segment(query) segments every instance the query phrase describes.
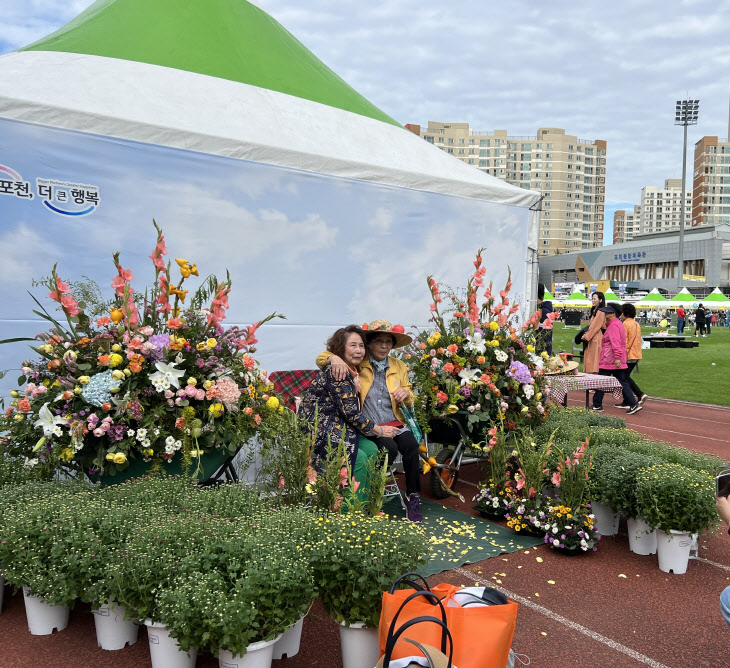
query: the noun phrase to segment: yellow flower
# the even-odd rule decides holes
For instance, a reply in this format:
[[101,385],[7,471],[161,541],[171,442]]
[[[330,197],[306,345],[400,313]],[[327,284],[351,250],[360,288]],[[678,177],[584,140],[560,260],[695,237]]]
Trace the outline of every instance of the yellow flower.
[[132,372],[131,371],[130,369],[126,368],[123,371],[125,377],[130,377]]
[[66,461],[70,461],[73,459],[74,455],[74,451],[70,448],[65,448],[59,455],[62,460]]
[[266,402],[266,406],[271,410],[275,410],[279,407],[279,403],[280,403],[277,397],[271,396]]
[[495,321],[491,321],[489,324],[490,329],[493,331],[497,331],[499,328],[499,326],[497,322]]
[[74,393],[77,395],[81,394],[82,390],[83,389],[79,386],[76,386],[74,389]]
[[201,342],[196,345],[196,349],[200,352],[206,349],[206,347],[207,347],[205,343]]
[[113,344],[111,347],[111,351],[113,352],[117,352],[121,351],[121,346],[118,344]]
[[213,385],[214,384],[213,381],[209,380],[207,380],[203,382],[203,387],[206,391],[210,389]]
[[143,454],[148,457],[152,457],[154,454],[154,450],[150,448],[146,448],[148,449],[143,450]]
[[106,460],[111,461],[113,461],[115,456],[115,454],[113,453],[108,453],[106,456]]
[[20,393],[16,390],[11,390],[10,394],[12,395],[10,396],[16,398],[20,396]]
[[193,377],[191,377],[187,379],[187,385],[192,386],[194,386],[193,387],[197,385],[197,379]]
[[442,335],[438,332],[434,332],[428,339],[428,345],[433,346],[440,340],[441,336]]
[[540,355],[543,359],[547,360],[549,357],[548,353],[545,351],[543,351]]
[[210,405],[208,410],[212,417],[217,418],[223,414],[224,410],[224,406],[220,403],[215,403]]
[[541,392],[539,392],[535,395],[535,399],[538,401],[540,401],[542,397],[543,396]]
[[534,353],[535,351],[535,349],[533,345],[527,345],[527,347],[526,348],[529,353]]
[[210,348],[214,348],[217,344],[217,340],[214,338],[209,338],[206,343],[207,347]]
[[116,380],[121,380],[125,378],[125,375],[123,371],[117,369],[112,372],[112,378]]
[[450,414],[454,414],[458,412],[458,408],[455,404],[451,404],[447,407],[446,412]]
[[125,454],[120,452],[115,454],[113,460],[115,464],[122,464],[126,462],[127,458]]
[[109,365],[112,367],[116,367],[123,363],[124,359],[120,354],[115,353],[109,356]]
[[85,385],[89,383],[90,381],[90,377],[88,376],[82,376],[78,378],[78,382],[82,385]]

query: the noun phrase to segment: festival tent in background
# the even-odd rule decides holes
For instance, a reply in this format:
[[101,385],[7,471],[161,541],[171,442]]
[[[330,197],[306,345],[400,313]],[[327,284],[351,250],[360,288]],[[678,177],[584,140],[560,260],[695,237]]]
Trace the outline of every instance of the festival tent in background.
[[[121,264],[134,272],[133,286],[140,292],[155,276],[148,256],[154,246],[153,217],[163,227],[170,255],[197,263],[202,275],[230,271],[233,284],[227,323],[248,325],[275,310],[287,316],[260,329],[259,356],[266,369],[311,368],[328,335],[338,326],[384,318],[407,326],[428,324],[427,273],[456,287],[466,282],[476,249],[485,247],[486,278],[501,288],[511,267],[515,295],[526,309],[536,288],[537,194],[507,184],[457,160],[408,131],[349,86],[268,14],[246,0],[100,0],[51,36],[0,59],[0,278],[6,292],[0,322],[0,339],[32,335],[46,327],[31,312],[36,307],[26,292],[32,279],[47,275],[56,262],[60,277],[76,281],[85,275],[98,282],[105,296],[111,296],[112,252],[121,251]],[[29,352],[24,343],[0,346],[0,369],[16,368]]]
[[653,288],[650,292],[635,304],[636,308],[651,307],[666,307],[670,305],[670,300],[668,300],[661,294],[657,288]]
[[671,303],[667,305],[671,308],[677,308],[680,306],[691,306],[694,304],[698,303],[698,301],[685,286],[669,301]]
[[575,291],[567,297],[564,301],[565,306],[580,307],[586,307],[591,306],[592,302],[588,299],[580,291]]
[[716,287],[708,296],[701,300],[703,303],[707,303],[711,307],[719,307],[726,308],[730,306],[730,300],[720,289]]
[[609,291],[605,292],[604,295],[606,303],[615,302],[620,302],[622,301],[620,297],[618,296],[613,292],[609,290]]

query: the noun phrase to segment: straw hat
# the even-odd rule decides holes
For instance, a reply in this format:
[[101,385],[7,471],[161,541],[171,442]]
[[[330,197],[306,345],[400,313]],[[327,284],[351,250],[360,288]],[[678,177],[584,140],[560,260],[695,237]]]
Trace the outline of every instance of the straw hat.
[[362,328],[366,333],[368,342],[372,340],[376,334],[387,333],[391,335],[395,338],[395,349],[412,343],[412,337],[406,334],[403,325],[393,325],[387,320],[379,319],[373,321],[367,325],[364,324]]

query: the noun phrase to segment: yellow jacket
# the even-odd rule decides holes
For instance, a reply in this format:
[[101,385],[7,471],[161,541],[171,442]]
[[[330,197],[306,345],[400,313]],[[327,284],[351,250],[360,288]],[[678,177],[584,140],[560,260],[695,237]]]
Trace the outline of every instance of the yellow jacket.
[[[415,398],[412,389],[407,365],[402,361],[394,357],[389,357],[389,367],[386,373],[386,385],[390,393],[393,411],[398,420],[405,423],[405,419],[399,405],[392,397],[392,393],[401,388],[408,390],[410,397],[405,402],[412,405]],[[368,356],[357,367],[360,380],[360,397],[361,405],[364,405],[365,399],[374,381],[374,373]],[[319,368],[326,366],[331,355],[330,351],[324,351],[317,356],[316,363]]]

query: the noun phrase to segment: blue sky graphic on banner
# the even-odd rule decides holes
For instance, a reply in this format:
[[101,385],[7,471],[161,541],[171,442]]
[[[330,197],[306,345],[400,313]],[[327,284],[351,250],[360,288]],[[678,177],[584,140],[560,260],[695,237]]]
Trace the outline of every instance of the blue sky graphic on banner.
[[[276,310],[288,317],[260,329],[259,357],[267,370],[311,367],[327,336],[338,326],[384,318],[406,326],[426,324],[429,316],[426,274],[455,286],[465,285],[476,249],[484,245],[487,278],[502,288],[511,264],[515,296],[524,295],[527,253],[528,210],[521,208],[325,176],[250,162],[0,119],[0,278],[5,292],[0,317],[0,339],[34,335],[47,327],[31,313],[36,306],[28,295],[29,290],[51,311],[55,305],[41,288],[31,288],[31,279],[49,275],[55,262],[64,281],[92,277],[110,298],[113,253],[120,250],[122,266],[132,268],[137,293],[154,280],[154,269],[148,257],[155,245],[154,217],[164,231],[170,258],[181,257],[198,264],[202,277],[214,272],[222,279],[228,267],[233,282],[227,324],[249,324]],[[16,369],[31,353],[23,343],[0,346],[0,369]],[[16,383],[14,370],[0,384],[2,395]]]

